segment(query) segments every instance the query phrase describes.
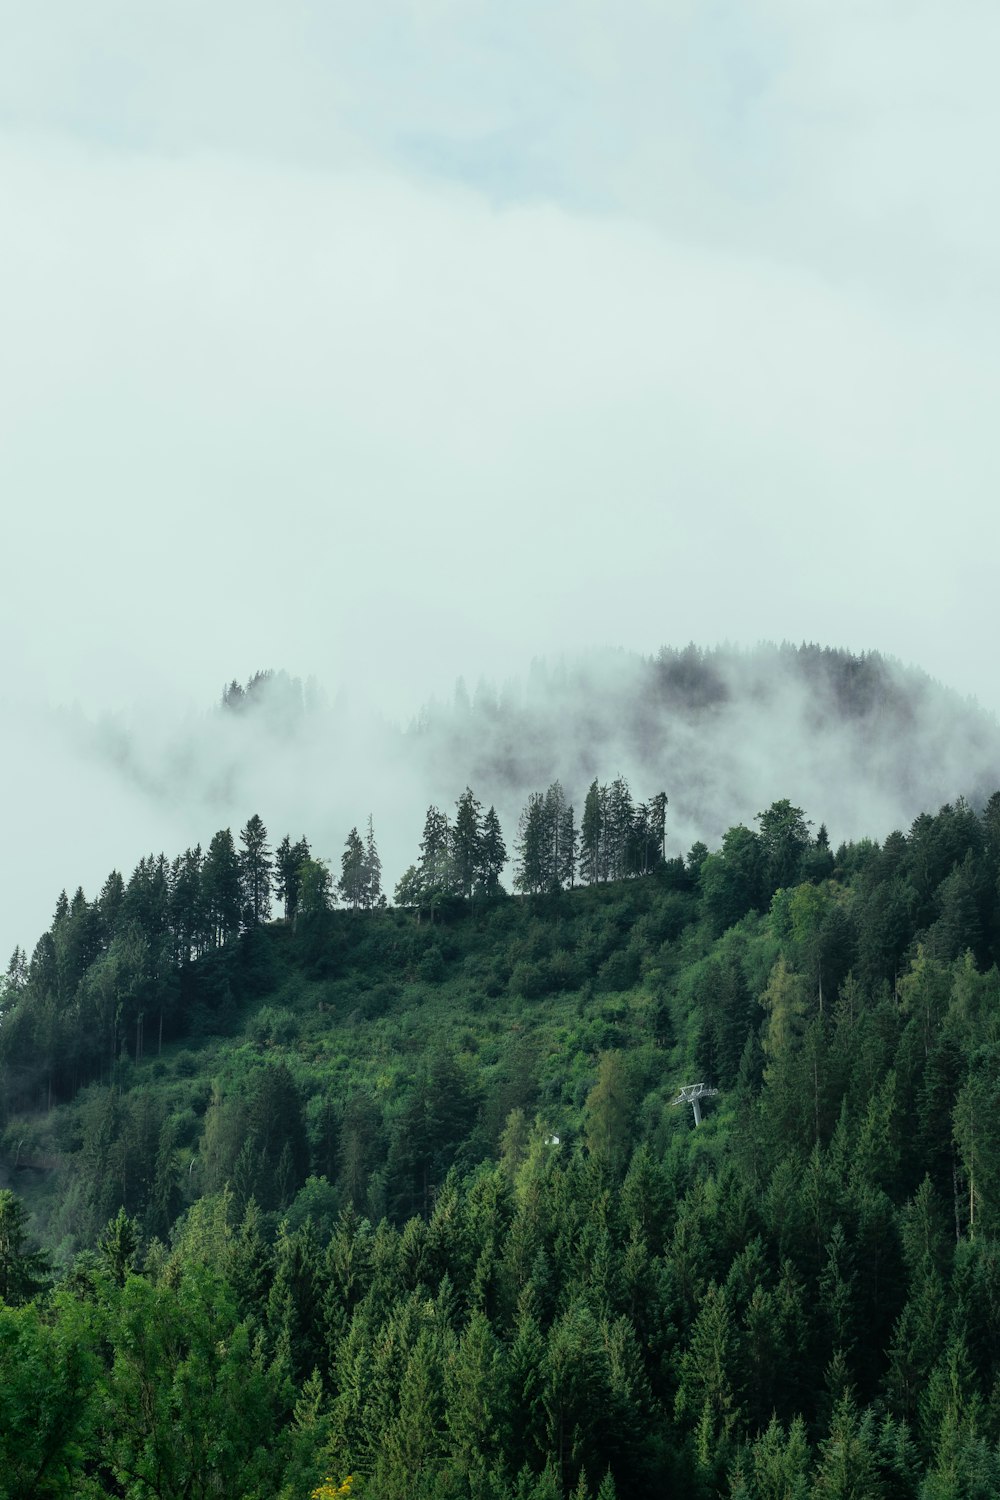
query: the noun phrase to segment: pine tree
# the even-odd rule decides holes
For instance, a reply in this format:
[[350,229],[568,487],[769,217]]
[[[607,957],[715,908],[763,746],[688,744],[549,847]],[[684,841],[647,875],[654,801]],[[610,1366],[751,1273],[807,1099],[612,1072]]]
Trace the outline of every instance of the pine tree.
[[483,821],[477,870],[477,884],[487,898],[492,899],[502,891],[501,876],[507,860],[507,852],[495,807],[491,805],[486,814]]
[[294,921],[297,907],[302,868],[310,856],[310,847],[304,836],[293,846],[287,833],[283,838],[275,856],[275,897],[283,903],[285,921]]
[[119,871],[112,870],[101,889],[97,902],[107,941],[115,935],[121,912],[124,896],[124,881]]
[[482,807],[470,788],[466,788],[456,805],[456,815],[451,831],[451,848],[455,886],[458,893],[467,899],[472,895],[476,880],[476,874],[480,859],[481,827]]
[[372,815],[369,814],[367,822],[364,865],[365,883],[365,908],[372,910],[380,908],[386,904],[382,891],[381,880],[382,867],[374,836]]
[[0,1307],[5,1303],[14,1306],[30,1298],[41,1289],[48,1268],[45,1255],[27,1250],[27,1214],[19,1198],[10,1189],[0,1189]]
[[125,1209],[121,1206],[116,1217],[109,1222],[98,1244],[98,1249],[104,1263],[113,1280],[119,1287],[123,1287],[127,1277],[134,1268],[138,1255],[141,1236],[138,1223],[126,1214]]
[[585,801],[580,833],[580,878],[590,884],[597,883],[602,877],[603,821],[602,790],[595,778],[588,790]]
[[203,942],[205,922],[202,882],[202,851],[200,844],[193,849],[187,849],[182,857],[174,861],[171,870],[170,897],[170,926],[173,934],[175,959],[182,964],[189,963],[199,952]]
[[633,872],[630,867],[634,841],[634,807],[627,781],[619,775],[608,788],[604,823],[606,879],[620,880]]
[[649,803],[650,813],[650,837],[654,840],[657,854],[654,864],[666,860],[666,836],[665,823],[668,800],[667,794],[662,791],[653,796]]
[[514,880],[515,887],[526,894],[537,894],[546,888],[549,852],[544,794],[535,792],[531,794],[519,820],[517,841],[515,846],[516,858]]
[[230,829],[223,829],[215,834],[210,844],[202,869],[202,888],[206,929],[209,946],[216,947],[223,945],[238,933],[241,913],[241,893],[239,861]]
[[356,827],[349,831],[341,859],[341,876],[338,882],[338,891],[341,898],[353,910],[357,910],[365,904],[367,889],[367,874],[365,866],[365,849]]
[[239,859],[243,908],[243,919],[246,926],[256,926],[270,919],[270,894],[273,863],[270,849],[267,844],[267,831],[259,815],[254,814],[241,832],[240,839],[244,847]]
[[25,989],[28,982],[28,962],[23,949],[18,945],[14,950],[0,985],[0,1017],[6,1008],[12,1006]]
[[430,910],[432,918],[440,905],[454,890],[454,866],[451,847],[450,825],[446,814],[433,805],[427,811],[421,844],[418,870],[420,882],[420,903]]
[[322,1269],[322,1258],[311,1221],[307,1219],[302,1227],[290,1233],[284,1224],[280,1227],[274,1255],[274,1272],[267,1303],[267,1323],[272,1348],[282,1351],[288,1359],[295,1384],[299,1387],[315,1368],[325,1362]]
[[859,1418],[853,1396],[849,1390],[838,1399],[832,1414],[829,1436],[819,1444],[820,1461],[812,1489],[814,1500],[878,1500],[884,1492],[878,1470],[876,1445],[877,1439],[872,1412],[868,1410]]
[[562,808],[559,821],[558,840],[558,853],[555,874],[556,881],[561,888],[574,888],[576,877],[579,838],[574,819],[574,809],[572,804],[565,804]]

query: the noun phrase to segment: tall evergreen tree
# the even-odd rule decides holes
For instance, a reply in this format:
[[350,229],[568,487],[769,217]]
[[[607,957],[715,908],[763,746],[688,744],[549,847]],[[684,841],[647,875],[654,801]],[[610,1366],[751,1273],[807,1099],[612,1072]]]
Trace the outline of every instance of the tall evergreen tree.
[[527,894],[536,894],[545,889],[548,883],[550,852],[548,834],[548,824],[544,794],[531,793],[519,819],[517,842],[515,846],[516,858],[514,880],[515,887]]
[[621,880],[634,871],[630,867],[634,844],[634,806],[628,783],[621,775],[611,783],[607,793],[607,809],[604,821],[604,838],[606,849],[604,860],[605,879]]
[[299,893],[302,868],[310,856],[310,847],[305,836],[292,845],[289,834],[285,834],[276,852],[274,869],[276,898],[282,902],[286,921],[294,921]]
[[594,884],[602,879],[602,856],[604,845],[604,812],[601,788],[596,779],[589,786],[585,801],[580,832],[580,876],[587,884]]
[[381,883],[382,866],[374,835],[372,814],[368,815],[366,832],[364,869],[365,875],[365,904],[368,909],[375,910],[385,905]]
[[222,829],[213,836],[202,869],[202,886],[207,935],[210,946],[217,947],[225,943],[239,932],[241,912],[241,892],[239,860],[230,829]]
[[338,882],[338,891],[343,901],[353,910],[357,910],[366,904],[367,886],[365,863],[365,848],[355,826],[349,832],[341,859],[341,876]]
[[483,820],[477,869],[477,884],[488,898],[494,897],[501,891],[501,876],[507,860],[507,852],[496,808],[491,804]]
[[450,825],[446,814],[433,805],[427,811],[420,847],[419,872],[423,904],[430,909],[432,916],[443,899],[452,894],[454,887],[454,865],[452,853]]
[[482,808],[471,789],[467,786],[456,805],[456,815],[451,830],[451,849],[453,862],[455,886],[458,893],[467,899],[472,896],[475,884],[480,850]]
[[578,855],[579,836],[575,825],[573,804],[564,803],[559,814],[558,847],[555,874],[556,881],[561,888],[571,888],[575,885]]
[[202,852],[200,844],[193,849],[187,849],[182,857],[176,859],[171,867],[170,902],[170,924],[173,935],[175,959],[184,965],[197,955],[202,945],[205,923],[202,883]]
[[259,815],[254,814],[241,832],[240,840],[244,848],[239,858],[244,922],[246,926],[256,926],[269,920],[271,908],[270,903],[271,879],[273,864],[270,848],[267,843],[267,831]]

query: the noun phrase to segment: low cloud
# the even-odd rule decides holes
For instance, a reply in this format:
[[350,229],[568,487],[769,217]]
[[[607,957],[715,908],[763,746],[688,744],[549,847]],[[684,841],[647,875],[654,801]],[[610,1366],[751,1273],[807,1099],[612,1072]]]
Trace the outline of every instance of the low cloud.
[[665,651],[651,659],[614,651],[534,664],[525,677],[497,687],[484,681],[422,708],[409,723],[394,723],[345,696],[329,701],[319,686],[278,675],[250,707],[177,710],[149,699],[136,711],[91,716],[79,709],[14,720],[23,733],[12,742],[19,787],[46,786],[43,804],[28,794],[12,800],[7,826],[9,858],[19,877],[2,914],[8,947],[30,946],[50,917],[60,886],[81,883],[92,898],[112,867],[128,873],[143,854],[163,850],[170,857],[259,812],[274,840],[304,834],[337,873],[346,833],[372,813],[389,891],[417,851],[427,805],[449,809],[468,783],[485,804],[496,803],[512,854],[518,815],[529,794],[559,779],[579,810],[589,782],[625,775],[640,800],[662,789],[668,793],[668,851],[683,855],[697,838],[716,845],[725,829],[786,796],[828,827],[833,843],[908,828],[914,817],[962,794],[981,801],[1000,785],[1000,730],[994,718],[920,674],[888,661],[810,649],[765,647],[752,651]]

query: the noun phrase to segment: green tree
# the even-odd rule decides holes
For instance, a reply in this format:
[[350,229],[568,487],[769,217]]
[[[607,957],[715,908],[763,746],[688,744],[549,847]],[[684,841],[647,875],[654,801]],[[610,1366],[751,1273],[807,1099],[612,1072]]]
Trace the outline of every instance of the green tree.
[[322,1257],[311,1222],[309,1218],[299,1229],[290,1232],[284,1223],[280,1227],[274,1253],[273,1276],[267,1303],[267,1317],[270,1340],[279,1361],[284,1363],[297,1387],[301,1387],[313,1370],[328,1365],[323,1312]]
[[212,1496],[274,1493],[283,1467],[286,1443],[280,1418],[284,1400],[274,1374],[267,1372],[260,1343],[254,1344],[248,1325],[238,1322],[229,1289],[206,1267],[186,1264],[176,1285],[151,1286],[143,1277],[130,1276],[112,1309],[107,1336],[113,1350],[113,1364],[100,1386],[104,1419],[98,1438],[103,1463],[125,1493],[167,1500],[208,1500]]
[[471,789],[467,786],[456,805],[455,819],[450,831],[454,879],[458,894],[467,899],[472,896],[476,881],[480,858],[482,808]]
[[427,811],[421,843],[418,867],[419,881],[414,887],[414,893],[419,893],[419,903],[402,902],[402,904],[419,904],[430,912],[432,920],[444,900],[454,892],[455,884],[454,862],[452,854],[450,825],[447,815],[433,805]]
[[174,938],[175,962],[188,964],[202,948],[205,927],[204,902],[202,887],[202,852],[200,844],[186,850],[184,856],[174,861],[171,867],[170,898],[170,925]]
[[634,1090],[625,1060],[619,1051],[608,1051],[601,1054],[597,1080],[586,1099],[586,1138],[590,1153],[605,1169],[617,1177],[623,1173],[628,1163],[631,1146],[631,1128],[634,1105]]
[[0,1189],[0,1298],[12,1307],[31,1298],[44,1286],[48,1267],[46,1258],[41,1252],[28,1250],[27,1214],[20,1200],[10,1189]]
[[238,933],[241,919],[241,897],[240,864],[230,829],[222,829],[214,835],[209,847],[202,870],[202,885],[205,916],[209,946],[216,947],[223,945]]
[[548,888],[550,875],[549,852],[549,839],[544,794],[536,792],[530,795],[520,817],[515,848],[516,856],[514,882],[515,887],[526,894],[536,894]]
[[0,1300],[0,1500],[59,1500],[62,1496],[86,1494],[85,1464],[100,1452],[93,1436],[97,1413],[93,1395],[99,1366],[95,1353],[97,1335],[91,1310],[81,1301],[61,1293],[47,1317],[35,1306],[15,1308]]
[[794,1419],[787,1430],[773,1415],[768,1425],[752,1445],[749,1459],[754,1483],[748,1493],[756,1500],[808,1500],[809,1492],[808,1474],[810,1465],[810,1452],[804,1423],[801,1417]]
[[831,1419],[829,1434],[819,1445],[819,1464],[811,1492],[812,1500],[879,1500],[884,1491],[878,1468],[877,1437],[873,1416],[869,1409],[859,1417],[853,1395],[848,1391],[836,1402]]
[[244,923],[248,926],[256,926],[270,919],[270,898],[273,863],[270,849],[267,843],[267,831],[259,815],[253,814],[239,836],[244,849],[239,857],[240,879]]
[[296,923],[300,921],[307,926],[332,908],[334,897],[332,876],[325,861],[309,858],[303,862],[299,874],[299,886],[296,907]]
[[386,904],[381,885],[382,867],[374,835],[372,814],[369,814],[366,829],[364,870],[365,876],[365,907],[370,910],[378,909]]
[[138,1223],[129,1218],[122,1206],[115,1217],[108,1225],[98,1244],[101,1257],[115,1283],[121,1287],[136,1264],[141,1237]]
[[338,889],[341,899],[354,911],[365,905],[368,886],[364,845],[355,826],[350,830],[341,859],[341,876],[338,882]]
[[759,823],[765,888],[769,895],[778,889],[798,883],[803,859],[810,844],[809,827],[802,809],[792,805],[787,798],[775,802],[764,812],[758,814],[756,819]]
[[580,834],[580,875],[582,880],[591,885],[606,877],[603,873],[603,865],[605,810],[607,797],[606,789],[600,787],[595,778],[588,789],[584,805]]
[[274,870],[276,898],[283,903],[285,921],[294,921],[297,908],[303,866],[310,857],[310,847],[304,836],[293,845],[289,836],[285,834],[275,854]]
[[491,804],[483,820],[477,876],[478,885],[488,899],[494,898],[502,892],[501,878],[507,859],[507,852],[498,816],[495,809]]
[[718,937],[761,903],[763,852],[759,835],[742,825],[729,828],[724,837],[721,852],[707,856],[700,867],[699,880],[703,912],[707,918],[712,932]]
[[807,983],[802,976],[791,971],[782,955],[778,960],[770,974],[767,987],[761,997],[761,1003],[765,1010],[767,1019],[763,1045],[765,1054],[772,1062],[784,1056],[798,1045],[804,1031],[809,1008]]

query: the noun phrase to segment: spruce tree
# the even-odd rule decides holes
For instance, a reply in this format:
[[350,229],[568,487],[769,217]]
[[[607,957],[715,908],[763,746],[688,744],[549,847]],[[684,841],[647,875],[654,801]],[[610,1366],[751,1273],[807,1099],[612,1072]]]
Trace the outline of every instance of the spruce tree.
[[421,903],[430,910],[432,918],[443,900],[454,891],[454,864],[452,855],[450,827],[447,815],[433,805],[427,811],[420,847],[419,870]]
[[341,859],[341,876],[338,882],[338,891],[341,898],[354,911],[366,904],[367,884],[365,861],[365,848],[355,826],[349,832]]
[[451,845],[456,891],[467,900],[473,894],[480,854],[482,808],[471,789],[467,786],[456,805],[456,815],[451,831]]
[[365,885],[365,906],[369,909],[377,909],[385,905],[381,884],[382,867],[374,836],[372,815],[369,814],[367,822],[364,865]]
[[258,925],[270,919],[270,895],[273,864],[270,848],[267,843],[267,831],[259,815],[254,814],[241,832],[240,839],[244,847],[239,859],[244,924],[249,927]]
[[507,860],[507,852],[498,816],[492,804],[484,816],[477,869],[477,883],[487,898],[494,898],[501,890],[501,876]]
[[275,897],[283,903],[285,921],[294,921],[298,899],[302,867],[310,855],[310,847],[304,835],[295,845],[291,842],[288,834],[283,837],[275,856]]
[[215,834],[209,846],[202,870],[202,887],[205,919],[209,945],[215,948],[222,945],[239,932],[241,908],[240,866],[230,829],[223,829]]
[[585,800],[580,833],[580,878],[590,884],[597,883],[602,877],[603,815],[601,789],[596,779],[590,785]]
[[547,824],[544,794],[535,792],[531,794],[519,820],[517,841],[515,846],[516,858],[514,880],[515,887],[526,894],[536,894],[545,889],[547,882],[549,848],[547,834]]

